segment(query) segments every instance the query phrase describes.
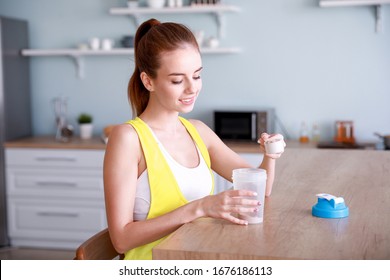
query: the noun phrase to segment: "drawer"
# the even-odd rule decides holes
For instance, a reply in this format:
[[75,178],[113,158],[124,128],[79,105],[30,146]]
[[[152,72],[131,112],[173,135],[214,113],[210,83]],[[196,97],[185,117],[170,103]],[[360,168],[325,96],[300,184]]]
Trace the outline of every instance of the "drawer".
[[9,234],[11,238],[24,238],[46,240],[68,240],[83,241],[93,234],[107,227],[105,210],[103,202],[93,204],[89,203],[85,204],[80,202],[76,203],[58,200],[54,200],[49,202],[41,200],[25,199],[10,199],[8,210]]
[[13,167],[7,169],[6,173],[7,187],[7,194],[10,195],[52,197],[67,197],[96,199],[97,198],[103,199],[104,195],[102,170],[67,170],[65,167],[57,170],[49,169],[43,171],[40,169],[34,170],[26,168],[11,168]]
[[14,148],[6,148],[5,153],[6,162],[7,166],[25,166],[48,167],[73,167],[77,168],[81,167],[90,168],[103,168],[104,151],[98,150],[54,149],[36,149]]

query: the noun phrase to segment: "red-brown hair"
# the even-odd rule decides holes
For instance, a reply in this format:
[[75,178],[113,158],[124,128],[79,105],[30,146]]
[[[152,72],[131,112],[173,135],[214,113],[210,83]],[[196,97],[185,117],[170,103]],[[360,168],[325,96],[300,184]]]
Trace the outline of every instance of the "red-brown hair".
[[169,22],[162,23],[155,19],[149,19],[140,25],[136,33],[134,41],[134,48],[135,66],[133,74],[128,85],[128,98],[131,104],[133,111],[133,115],[139,116],[145,109],[149,100],[149,92],[144,86],[139,75],[144,71],[150,78],[156,78],[158,69],[160,68],[160,56],[162,52],[172,51],[182,47],[186,44],[190,44],[199,50],[199,47],[193,34],[188,28],[181,24]]

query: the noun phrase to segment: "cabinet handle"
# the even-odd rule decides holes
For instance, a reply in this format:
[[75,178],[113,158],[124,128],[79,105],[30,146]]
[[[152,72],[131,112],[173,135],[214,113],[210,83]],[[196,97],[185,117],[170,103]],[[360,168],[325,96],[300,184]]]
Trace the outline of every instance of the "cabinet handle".
[[75,213],[71,213],[57,212],[38,212],[37,214],[38,216],[51,217],[60,217],[75,218],[79,217],[79,214]]
[[43,187],[62,187],[77,187],[77,183],[73,182],[68,182],[50,181],[40,181],[36,182],[36,185]]
[[72,162],[76,161],[76,158],[74,157],[36,157],[35,159],[38,161],[48,161],[65,162]]

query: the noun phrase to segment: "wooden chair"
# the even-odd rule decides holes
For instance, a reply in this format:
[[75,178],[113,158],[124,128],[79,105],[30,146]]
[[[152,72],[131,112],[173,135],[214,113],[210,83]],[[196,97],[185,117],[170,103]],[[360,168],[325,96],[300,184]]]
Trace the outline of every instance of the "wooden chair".
[[102,260],[123,259],[124,255],[117,252],[112,244],[109,234],[108,229],[106,228],[91,237],[80,245],[76,251],[76,255],[74,259],[77,260]]

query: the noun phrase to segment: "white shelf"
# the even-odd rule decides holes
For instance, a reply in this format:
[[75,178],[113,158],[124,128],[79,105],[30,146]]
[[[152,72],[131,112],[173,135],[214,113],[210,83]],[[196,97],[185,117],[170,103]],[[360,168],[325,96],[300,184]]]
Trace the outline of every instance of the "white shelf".
[[390,4],[390,0],[320,0],[320,6],[323,7],[332,7],[351,6],[373,6],[385,4]]
[[[83,56],[94,56],[129,55],[134,55],[134,48],[115,48],[111,50],[90,50],[68,49],[23,49],[21,52],[23,56],[32,56],[30,57],[44,56],[48,57],[55,56],[65,56],[70,57],[74,60],[77,70],[77,74],[79,78],[84,78],[84,63]],[[201,54],[233,54],[241,52],[241,49],[237,48],[201,48]]]
[[126,7],[112,8],[110,10],[110,14],[115,15],[138,15],[161,14],[168,14],[191,13],[209,13],[232,12],[239,12],[241,9],[235,6],[222,4],[212,4],[208,5],[196,5],[179,7],[175,7],[169,8],[171,7],[155,8],[144,7],[130,8]]
[[118,49],[106,50],[94,50],[86,49],[88,50],[72,49],[23,49],[22,51],[22,55],[27,56],[86,56],[119,55],[133,54],[135,49],[123,48],[116,48]]
[[[214,5],[197,5],[185,6],[178,8],[172,8],[166,7],[157,9],[155,8],[144,7],[130,8],[126,7],[120,8],[110,8],[109,13],[113,15],[128,15],[133,17],[137,26],[141,23],[140,18],[142,15],[161,14],[186,14],[209,13],[213,14],[216,18],[218,26],[218,36],[222,38],[222,32],[224,25],[222,18],[222,14],[228,12],[239,12],[240,8],[230,5],[216,4]],[[125,55],[134,55],[134,48],[115,48],[111,50],[94,50],[86,49],[88,50],[72,49],[25,49],[21,51],[22,55],[34,57],[41,56],[45,57],[56,56],[64,56],[72,58],[75,63],[77,70],[77,74],[79,78],[84,78],[84,57],[89,56]],[[232,54],[241,52],[240,48],[221,48],[201,48],[201,54]]]
[[242,10],[240,8],[235,6],[222,4],[208,5],[193,5],[189,6],[177,7],[169,8],[171,7],[157,8],[142,7],[132,8],[125,7],[115,8],[111,8],[109,11],[110,14],[115,15],[127,15],[132,17],[135,22],[136,26],[138,26],[142,23],[141,16],[145,15],[158,14],[185,14],[210,13],[214,15],[216,19],[218,28],[218,37],[222,38],[225,24],[222,17],[223,13],[230,12],[239,12]]
[[[134,48],[115,48],[111,50],[90,50],[68,49],[22,49],[22,56],[93,56],[116,55],[125,55],[134,54]],[[223,48],[217,47],[219,48],[201,48],[201,54],[221,54],[238,53],[242,50],[238,48]]]
[[320,7],[336,7],[357,6],[374,6],[376,10],[376,32],[380,32],[382,29],[382,5],[386,4],[390,4],[390,0],[320,0],[319,3]]

